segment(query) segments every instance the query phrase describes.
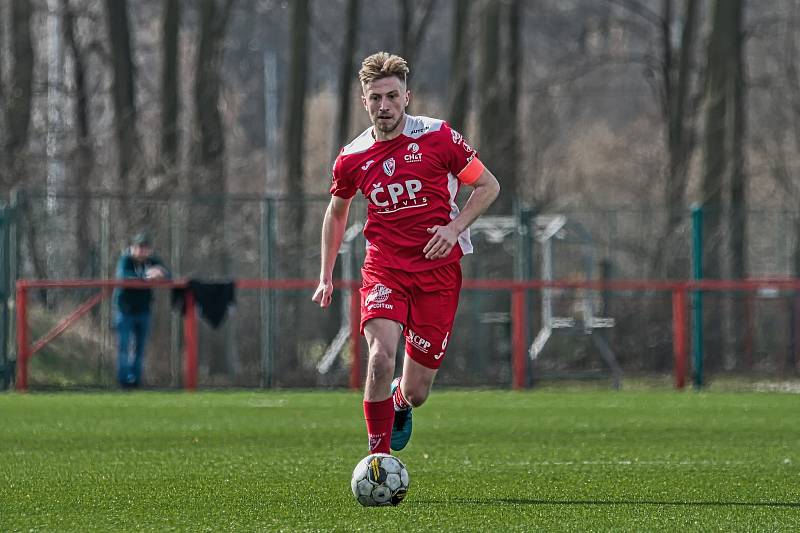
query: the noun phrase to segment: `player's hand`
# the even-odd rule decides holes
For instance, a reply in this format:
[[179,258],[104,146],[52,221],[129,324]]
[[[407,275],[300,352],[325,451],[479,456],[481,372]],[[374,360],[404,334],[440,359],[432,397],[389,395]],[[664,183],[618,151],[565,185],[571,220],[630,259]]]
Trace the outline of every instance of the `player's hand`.
[[332,282],[328,281],[320,281],[320,282],[312,298],[312,300],[320,305],[320,307],[325,308],[329,306],[332,298],[333,286]]
[[427,229],[428,233],[433,235],[426,245],[423,250],[426,259],[432,260],[446,257],[450,254],[458,239],[458,233],[448,225],[444,226],[436,225]]

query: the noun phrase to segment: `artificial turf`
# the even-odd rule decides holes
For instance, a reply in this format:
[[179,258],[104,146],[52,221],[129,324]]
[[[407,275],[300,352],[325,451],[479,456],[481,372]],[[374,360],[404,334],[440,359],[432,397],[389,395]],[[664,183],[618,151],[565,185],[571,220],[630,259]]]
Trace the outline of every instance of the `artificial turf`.
[[408,467],[412,482],[407,500],[397,508],[362,508],[354,501],[348,484],[352,468],[367,452],[359,394],[346,392],[73,393],[0,394],[0,531],[142,530],[235,531],[654,531],[788,531],[800,529],[800,397],[792,393],[708,393],[657,391],[525,391],[435,391],[426,405],[414,412],[414,436],[407,449],[397,454]]

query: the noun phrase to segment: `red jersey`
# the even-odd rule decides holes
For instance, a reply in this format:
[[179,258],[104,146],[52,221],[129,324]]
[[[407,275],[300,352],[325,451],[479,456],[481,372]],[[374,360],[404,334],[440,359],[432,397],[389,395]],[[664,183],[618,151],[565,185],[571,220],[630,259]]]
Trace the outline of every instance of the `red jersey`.
[[331,194],[344,198],[352,198],[359,189],[368,202],[366,223],[363,231],[368,244],[365,264],[414,272],[427,270],[458,261],[463,255],[473,252],[468,229],[459,235],[458,243],[447,257],[431,260],[425,258],[423,249],[432,236],[426,230],[434,225],[445,226],[460,213],[455,201],[461,183],[470,184],[477,180],[483,168],[474,149],[444,121],[420,116],[407,116],[403,133],[390,141],[376,141],[371,126],[342,149],[333,166]]

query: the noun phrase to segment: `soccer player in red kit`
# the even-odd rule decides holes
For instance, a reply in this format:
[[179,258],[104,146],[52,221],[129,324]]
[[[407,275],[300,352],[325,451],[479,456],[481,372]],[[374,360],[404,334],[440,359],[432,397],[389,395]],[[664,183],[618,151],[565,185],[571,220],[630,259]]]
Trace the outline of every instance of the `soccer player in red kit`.
[[[499,183],[478,158],[475,150],[443,120],[405,114],[411,95],[405,83],[409,70],[404,58],[381,51],[364,59],[359,75],[363,93],[362,101],[373,125],[342,149],[333,166],[331,198],[322,226],[320,282],[312,298],[322,307],[329,306],[333,289],[332,272],[345,229],[352,197],[360,190],[368,202],[364,234],[368,245],[362,271],[361,306],[361,329],[370,348],[363,403],[371,454],[403,449],[411,436],[411,408],[420,406],[426,400],[448,345],[462,281],[459,258],[472,251],[468,228],[490,205],[499,194]],[[405,354],[402,375],[393,381],[395,353],[401,335],[405,335]],[[474,188],[461,211],[454,202],[460,184]]]

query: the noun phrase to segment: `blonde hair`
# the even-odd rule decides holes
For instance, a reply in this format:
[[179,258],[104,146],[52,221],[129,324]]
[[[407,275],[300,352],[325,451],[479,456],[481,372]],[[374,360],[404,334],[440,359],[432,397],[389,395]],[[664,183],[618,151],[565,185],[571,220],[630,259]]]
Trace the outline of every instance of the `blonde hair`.
[[363,60],[359,75],[360,82],[365,85],[378,79],[397,76],[404,84],[410,71],[405,59],[399,56],[385,52],[378,52],[367,57]]

